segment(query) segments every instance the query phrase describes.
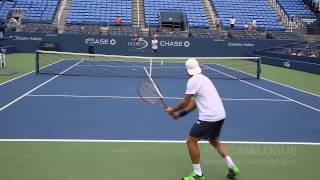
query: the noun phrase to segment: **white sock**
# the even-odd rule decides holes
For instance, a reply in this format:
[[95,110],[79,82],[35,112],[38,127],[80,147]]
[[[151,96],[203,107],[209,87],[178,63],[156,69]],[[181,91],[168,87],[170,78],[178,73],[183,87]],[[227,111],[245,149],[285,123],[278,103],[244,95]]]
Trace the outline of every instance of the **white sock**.
[[228,168],[231,168],[235,166],[235,165],[232,160],[230,156],[226,156],[225,159],[227,163]]
[[194,171],[197,175],[202,176],[202,172],[200,164],[193,164]]

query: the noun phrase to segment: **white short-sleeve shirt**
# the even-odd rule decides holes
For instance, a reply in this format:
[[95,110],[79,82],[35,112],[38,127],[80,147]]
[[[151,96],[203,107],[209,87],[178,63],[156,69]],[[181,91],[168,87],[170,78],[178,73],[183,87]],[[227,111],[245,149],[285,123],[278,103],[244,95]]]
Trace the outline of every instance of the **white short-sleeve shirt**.
[[236,19],[234,18],[230,18],[229,23],[233,25],[235,25],[236,21]]
[[186,91],[185,94],[191,94],[195,95],[193,97],[195,101],[199,111],[199,120],[204,121],[213,122],[225,119],[226,115],[224,107],[221,99],[215,87],[209,78],[202,74],[197,74],[193,76],[188,80]]
[[153,39],[152,42],[152,49],[158,49],[158,40],[157,39]]

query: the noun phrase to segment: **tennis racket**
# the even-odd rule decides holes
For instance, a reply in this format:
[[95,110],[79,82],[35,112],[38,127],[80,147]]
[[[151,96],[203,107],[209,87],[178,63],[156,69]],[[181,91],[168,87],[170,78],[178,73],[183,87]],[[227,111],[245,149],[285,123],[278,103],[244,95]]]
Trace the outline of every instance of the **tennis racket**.
[[142,100],[148,103],[159,106],[161,108],[166,109],[167,107],[163,99],[159,86],[156,85],[152,79],[147,79],[141,83],[138,88],[138,94]]

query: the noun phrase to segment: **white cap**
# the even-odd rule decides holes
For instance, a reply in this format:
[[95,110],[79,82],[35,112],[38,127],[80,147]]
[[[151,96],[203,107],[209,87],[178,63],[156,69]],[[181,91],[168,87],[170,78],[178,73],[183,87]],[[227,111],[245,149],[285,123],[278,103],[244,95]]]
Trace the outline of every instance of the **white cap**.
[[195,58],[191,58],[187,60],[185,64],[185,66],[187,70],[189,75],[193,75],[202,73],[201,72],[201,69],[198,62]]

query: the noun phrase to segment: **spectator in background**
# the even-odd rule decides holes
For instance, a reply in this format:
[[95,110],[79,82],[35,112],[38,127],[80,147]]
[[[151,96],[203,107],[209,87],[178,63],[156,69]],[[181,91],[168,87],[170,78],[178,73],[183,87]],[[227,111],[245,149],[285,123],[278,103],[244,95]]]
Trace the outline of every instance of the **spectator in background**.
[[245,25],[244,23],[244,27],[245,31],[249,31],[250,23],[246,23]]
[[310,57],[317,57],[314,51],[312,51]]
[[122,24],[122,19],[118,16],[116,16],[115,19],[115,23],[117,26],[121,26]]
[[282,24],[282,18],[280,16],[277,20],[278,23],[281,24]]
[[300,50],[297,54],[297,56],[304,56],[305,55],[303,50]]
[[20,24],[16,18],[12,17],[13,18],[10,18],[7,24],[7,26],[10,30],[15,31],[16,31],[17,28],[19,28]]
[[151,42],[152,52],[155,56],[158,52],[158,42],[156,34],[155,35],[154,33],[153,38]]
[[256,30],[256,26],[257,24],[255,19],[254,18],[251,24],[251,28],[252,30]]
[[235,20],[234,16],[232,16],[229,21],[231,31],[232,29],[233,31],[236,23],[236,18]]
[[5,56],[6,52],[6,49],[5,48],[1,48],[0,55],[0,68],[5,68],[6,66],[6,54]]
[[84,32],[85,27],[83,26],[81,26],[80,29],[80,33],[83,34]]
[[137,32],[134,32],[133,36],[132,41],[137,42],[139,41],[139,37]]
[[296,51],[294,50],[290,52],[292,53],[289,55],[297,55]]
[[246,31],[250,31],[251,29],[251,23],[250,22],[246,22],[248,23],[244,24],[244,30]]

